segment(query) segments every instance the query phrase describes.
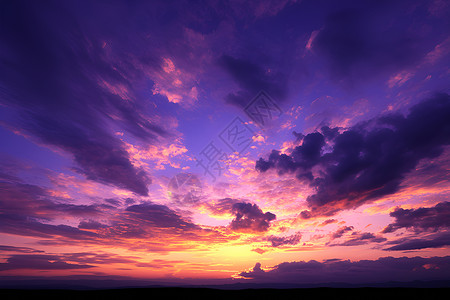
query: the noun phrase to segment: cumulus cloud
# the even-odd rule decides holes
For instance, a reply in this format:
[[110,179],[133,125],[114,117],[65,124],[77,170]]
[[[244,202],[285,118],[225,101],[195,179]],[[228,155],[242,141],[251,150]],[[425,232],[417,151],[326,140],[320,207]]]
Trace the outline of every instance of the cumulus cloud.
[[[322,128],[320,132],[310,133],[303,138],[303,144],[298,146],[289,154],[283,154],[276,150],[272,151],[267,159],[260,158],[256,163],[255,168],[262,173],[274,168],[279,173],[294,173],[298,179],[305,181],[315,188],[315,193],[307,197],[306,201],[310,209],[299,215],[303,218],[309,218],[316,215],[331,216],[343,209],[354,208],[380,197],[392,194],[400,190],[400,185],[408,172],[413,171],[420,161],[427,158],[436,158],[442,154],[445,146],[450,144],[450,96],[446,94],[438,94],[411,107],[407,116],[396,113],[381,116],[355,125],[339,133],[335,131],[330,135],[330,128]],[[325,141],[331,149],[325,150]],[[314,169],[318,175],[314,176]]]
[[427,208],[423,207],[415,209],[409,209],[397,208],[389,215],[395,219],[395,221],[384,228],[382,232],[385,233],[393,232],[401,228],[414,229],[415,231],[432,230],[436,231],[437,230],[450,227],[450,202],[441,202],[432,207]]
[[231,216],[234,218],[229,225],[229,228],[234,231],[241,232],[251,232],[255,233],[260,232],[264,232],[268,230],[270,226],[270,222],[276,219],[275,213],[267,212],[263,212],[257,204],[245,202],[241,200],[232,198],[224,198],[219,200],[198,204],[208,210],[211,215],[220,216]]
[[256,204],[240,202],[233,205],[231,210],[235,217],[230,224],[230,228],[235,231],[248,232],[264,232],[268,230],[270,226],[270,222],[276,219],[275,214],[268,212],[264,213]]

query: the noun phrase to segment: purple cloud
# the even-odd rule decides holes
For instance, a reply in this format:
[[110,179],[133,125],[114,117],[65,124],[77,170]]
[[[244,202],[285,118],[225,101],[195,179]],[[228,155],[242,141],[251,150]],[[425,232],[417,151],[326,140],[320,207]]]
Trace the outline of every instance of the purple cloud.
[[68,263],[62,260],[58,255],[36,254],[22,254],[18,255],[13,255],[6,259],[6,263],[0,263],[0,271],[22,269],[47,270],[62,270],[85,269],[95,267],[93,266],[85,264],[76,264]]
[[383,249],[389,251],[403,251],[416,250],[430,248],[439,248],[444,247],[450,245],[450,232],[441,232],[432,234],[422,238],[403,238],[388,242],[387,245],[393,244],[395,245],[390,247]]
[[384,228],[382,232],[385,233],[393,232],[402,228],[411,228],[417,231],[428,230],[433,230],[435,231],[442,228],[450,228],[450,202],[440,202],[433,207],[427,208],[422,207],[415,209],[409,209],[397,208],[389,215],[395,219],[395,221]]
[[0,252],[10,252],[29,253],[42,253],[45,251],[37,250],[32,248],[26,247],[20,247],[4,245],[0,245]]
[[161,205],[149,203],[144,203],[146,204],[133,205],[126,208],[125,213],[126,216],[132,218],[136,222],[138,222],[149,225],[152,227],[163,228],[169,228],[187,230],[198,230],[201,228],[199,226],[185,220],[173,210],[164,205]]
[[255,204],[240,202],[242,203],[236,203],[232,206],[232,210],[231,210],[235,217],[230,224],[230,228],[235,231],[262,232],[266,231],[269,229],[271,221],[276,219],[276,217],[273,213],[267,212],[265,213]]
[[[352,84],[362,84],[365,80],[392,73],[415,64],[426,55],[428,49],[423,46],[426,36],[408,30],[412,22],[408,17],[402,15],[401,11],[408,10],[408,5],[400,5],[392,3],[366,2],[365,4],[357,7],[347,8],[340,11],[331,13],[326,19],[324,25],[318,32],[311,44],[312,51],[326,62],[333,78],[341,83],[345,80]],[[380,19],[385,21],[380,23]]]
[[[144,171],[132,165],[124,143],[115,135],[110,124],[115,123],[141,141],[149,143],[156,143],[158,138],[170,136],[168,132],[161,126],[152,122],[141,114],[143,104],[133,88],[135,81],[144,76],[120,51],[125,49],[115,48],[115,52],[110,52],[101,44],[106,40],[110,41],[107,32],[100,32],[100,28],[107,29],[102,26],[93,26],[97,31],[87,31],[77,20],[77,9],[69,8],[70,4],[56,3],[43,5],[10,3],[2,6],[8,17],[3,18],[0,39],[5,46],[0,53],[3,71],[0,75],[0,81],[5,88],[1,103],[18,112],[14,127],[31,134],[34,140],[60,149],[72,155],[78,171],[89,179],[129,190],[140,195],[148,195],[147,185],[152,182]],[[91,10],[100,8],[92,4]],[[52,12],[52,17],[47,17],[48,12]]]
[[355,246],[362,245],[370,243],[381,243],[387,241],[387,239],[381,236],[368,232],[353,232],[346,240],[341,242],[335,243],[327,243],[328,246]]
[[[297,147],[289,154],[282,154],[278,151],[272,151],[267,161],[261,158],[256,162],[255,168],[262,173],[274,168],[280,174],[288,172],[295,173],[299,180],[307,182],[316,189],[316,193],[308,196],[307,201],[310,210],[300,213],[301,218],[309,218],[315,215],[331,216],[343,209],[354,208],[380,197],[392,194],[398,191],[403,180],[408,172],[412,171],[422,159],[439,157],[443,152],[444,146],[450,144],[450,96],[446,94],[439,94],[411,107],[408,115],[392,114],[381,116],[353,126],[338,134],[329,135],[329,127],[321,128],[322,133],[317,132],[306,135],[303,139],[303,144]],[[324,152],[325,134],[331,147],[331,151]],[[315,167],[321,169],[320,175],[314,178],[312,172]]]
[[272,282],[295,283],[299,284],[304,283],[328,283],[332,282],[349,283],[375,283],[393,281],[434,280],[446,280],[450,274],[450,256],[443,257],[432,257],[428,258],[416,257],[401,257],[397,258],[391,257],[382,257],[375,260],[362,260],[358,261],[342,260],[331,260],[320,262],[314,260],[293,262],[285,262],[277,265],[267,271],[261,268],[261,264],[257,263],[253,269],[254,270],[241,272],[239,275],[246,278],[254,279],[255,282]]
[[343,226],[339,228],[335,232],[331,234],[331,239],[334,239],[342,237],[345,233],[353,230],[355,228],[352,226]]
[[275,101],[283,101],[286,96],[286,79],[284,75],[280,73],[274,74],[268,74],[264,68],[252,62],[242,59],[235,58],[224,54],[219,60],[219,64],[236,82],[240,87],[242,89],[235,93],[231,93],[226,96],[226,102],[240,107],[245,107],[259,91],[263,90],[269,93],[273,97]]
[[295,234],[288,236],[277,236],[271,235],[269,236],[264,239],[270,242],[272,247],[278,247],[286,245],[296,245],[300,242],[302,235],[301,233],[295,233]]
[[47,224],[45,221],[53,220],[58,217],[79,218],[100,216],[101,212],[96,205],[78,205],[65,203],[61,203],[51,196],[47,190],[41,187],[34,185],[22,183],[18,178],[1,176],[0,188],[2,191],[2,197],[0,197],[0,232],[28,236],[33,236],[47,238],[56,236],[63,237],[74,240],[92,240],[97,236],[94,232],[83,231],[71,226]]

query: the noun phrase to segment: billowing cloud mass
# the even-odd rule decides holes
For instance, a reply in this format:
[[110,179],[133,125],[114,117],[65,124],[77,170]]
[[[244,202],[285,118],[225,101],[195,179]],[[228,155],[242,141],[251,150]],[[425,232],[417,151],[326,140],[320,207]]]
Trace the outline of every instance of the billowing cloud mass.
[[246,203],[240,202],[242,203],[235,203],[231,210],[235,217],[230,224],[230,228],[235,231],[252,232],[263,232],[268,230],[270,226],[270,222],[276,219],[276,215],[270,212],[264,213],[256,204]]
[[450,209],[450,4],[442,0],[386,1],[212,0],[155,0],[149,1],[103,0],[1,0],[0,13],[0,286],[36,287],[44,280],[51,287],[66,280],[81,279],[63,286],[118,287],[116,281],[91,279],[118,279],[130,286],[162,283],[169,286],[238,283],[268,287],[267,283],[352,283],[419,280],[430,284],[449,285]]
[[427,208],[423,207],[415,209],[409,209],[397,208],[389,215],[395,219],[395,221],[384,228],[383,233],[393,232],[402,228],[413,229],[417,231],[428,230],[436,231],[440,229],[450,228],[450,202],[440,202],[433,207]]
[[406,209],[398,207],[389,214],[394,218],[394,222],[386,226],[381,233],[392,233],[402,229],[418,234],[422,233],[421,237],[412,236],[410,237],[404,237],[389,241],[385,245],[393,245],[385,248],[384,250],[393,251],[399,251],[414,250],[430,248],[438,248],[450,245],[450,236],[448,229],[450,226],[450,202],[441,202],[432,207],[425,207]]
[[364,283],[397,281],[400,279],[407,281],[420,280],[425,277],[431,279],[444,278],[450,274],[450,256],[443,257],[432,257],[428,258],[416,257],[401,257],[397,258],[391,257],[382,257],[375,260],[362,260],[358,261],[342,260],[339,259],[320,262],[314,260],[306,261],[285,262],[277,265],[266,271],[262,268],[260,263],[256,264],[253,270],[241,272],[239,275],[246,278],[250,278],[265,282],[302,283],[318,283],[343,282]]
[[[336,134],[330,135],[328,127],[323,127],[320,132],[310,133],[304,137],[302,145],[295,147],[289,155],[273,150],[267,160],[260,158],[256,163],[256,169],[261,172],[265,172],[270,169],[275,169],[282,174],[288,172],[295,173],[299,180],[306,181],[315,188],[316,192],[306,198],[310,211],[301,213],[301,217],[308,218],[314,215],[320,215],[331,216],[343,209],[353,208],[380,197],[392,194],[400,190],[400,185],[407,173],[413,170],[422,159],[429,159],[438,157],[443,151],[445,146],[450,144],[450,96],[446,94],[439,94],[413,106],[406,116],[396,113],[384,115],[355,125]],[[318,169],[318,176],[313,176],[314,168]],[[325,150],[326,141],[329,145],[330,150]]]

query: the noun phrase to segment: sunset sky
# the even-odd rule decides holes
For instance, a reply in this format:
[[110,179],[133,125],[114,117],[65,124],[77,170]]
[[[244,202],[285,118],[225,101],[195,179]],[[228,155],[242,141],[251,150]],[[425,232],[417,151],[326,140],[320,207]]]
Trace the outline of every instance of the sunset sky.
[[156,280],[170,284],[187,283],[279,282],[283,283],[376,282],[450,279],[450,2],[443,0],[421,1],[83,1],[6,1],[0,3],[0,278],[117,278],[139,280]]

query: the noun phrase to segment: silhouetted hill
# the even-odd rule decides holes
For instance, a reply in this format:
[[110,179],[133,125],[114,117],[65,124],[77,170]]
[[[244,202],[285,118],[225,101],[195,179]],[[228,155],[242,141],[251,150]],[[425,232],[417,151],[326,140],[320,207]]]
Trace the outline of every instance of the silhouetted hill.
[[[153,288],[133,288],[90,290],[52,289],[23,289],[19,290],[15,289],[6,289],[0,290],[0,299],[4,300],[11,299],[40,299],[41,296],[46,300],[56,299],[60,300],[77,299],[87,300],[90,299],[140,299],[137,297],[144,297],[144,299],[159,299],[160,296],[168,299],[172,299],[168,297],[178,297],[175,299],[201,299],[204,297],[214,300],[225,299],[278,299],[281,297],[290,297],[287,299],[321,299],[328,297],[347,299],[379,299],[382,297],[403,296],[400,298],[417,299],[431,299],[444,296],[449,292],[449,288],[437,288],[433,289],[425,288],[406,288],[408,287],[386,288],[367,287],[345,288],[320,287],[314,288],[297,288],[293,289],[285,288],[251,288],[237,289],[236,287],[227,289],[183,287],[155,287]],[[428,283],[424,285],[440,286],[441,284],[437,283]]]

